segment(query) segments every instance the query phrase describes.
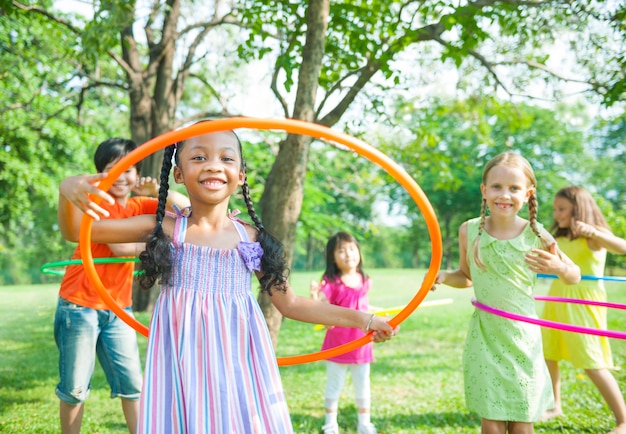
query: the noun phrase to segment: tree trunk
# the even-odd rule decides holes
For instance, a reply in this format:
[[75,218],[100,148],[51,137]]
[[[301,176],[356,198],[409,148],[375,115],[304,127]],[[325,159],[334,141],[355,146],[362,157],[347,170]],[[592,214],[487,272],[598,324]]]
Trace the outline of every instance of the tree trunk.
[[314,256],[313,249],[316,244],[313,239],[312,235],[308,234],[306,246],[306,269],[310,271],[313,267]]
[[[176,28],[180,12],[180,0],[169,0],[167,10],[163,22],[160,43],[153,40],[153,33],[147,34],[148,43],[151,47],[147,66],[143,56],[137,48],[132,26],[133,19],[129,19],[130,25],[121,32],[122,59],[121,63],[126,73],[130,104],[130,130],[133,141],[140,145],[172,128],[175,109],[183,90],[182,79],[178,89],[174,90],[173,64],[175,51],[175,41],[178,36]],[[137,311],[145,311],[151,308],[156,297],[156,286],[145,291],[135,283],[133,287],[133,308]],[[145,158],[142,164],[142,175],[154,177],[159,181],[164,151],[160,150]]]
[[[288,266],[292,263],[296,232],[296,226],[300,215],[301,209],[309,148],[312,139],[308,137],[289,135],[281,145],[276,159],[270,171],[260,203],[261,213],[266,228],[284,244]],[[311,122],[315,121],[315,103],[324,50],[330,7],[329,0],[310,0],[307,11],[307,30],[302,63],[299,71],[298,84],[293,118]],[[269,296],[265,293],[260,293],[258,299],[268,325],[273,344],[276,349],[282,316],[273,305]]]
[[[296,233],[296,226],[301,211],[308,153],[311,138],[304,136],[289,135],[282,145],[268,176],[265,189],[261,201],[261,213],[266,229],[284,243],[285,255],[288,264],[292,264]],[[272,305],[270,297],[262,291],[257,298],[266,319],[272,340],[275,347],[278,341],[278,335],[283,315]]]

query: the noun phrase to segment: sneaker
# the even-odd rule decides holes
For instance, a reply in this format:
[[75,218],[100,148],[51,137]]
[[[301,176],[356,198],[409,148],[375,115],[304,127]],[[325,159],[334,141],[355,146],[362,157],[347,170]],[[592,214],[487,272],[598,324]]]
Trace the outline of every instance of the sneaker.
[[322,432],[325,434],[339,434],[339,428],[337,423],[328,423],[330,424],[323,425],[322,428]]
[[377,431],[375,427],[372,423],[366,423],[362,424],[358,424],[357,429],[357,434],[377,434]]

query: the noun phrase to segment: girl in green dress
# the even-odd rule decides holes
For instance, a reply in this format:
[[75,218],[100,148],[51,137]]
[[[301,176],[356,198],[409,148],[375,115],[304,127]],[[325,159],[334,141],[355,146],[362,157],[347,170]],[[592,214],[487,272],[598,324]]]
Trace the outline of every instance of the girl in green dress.
[[[482,198],[481,216],[462,223],[459,232],[460,261],[458,270],[438,273],[436,283],[461,288],[473,286],[476,298],[480,303],[502,310],[536,318],[533,290],[537,273],[557,274],[565,283],[577,283],[580,279],[580,269],[559,250],[551,235],[537,221],[536,179],[528,161],[514,152],[505,152],[490,160],[484,168],[481,188]],[[539,420],[543,413],[554,406],[550,377],[543,358],[540,328],[536,325],[504,318],[476,309],[471,319],[463,353],[464,386],[467,408],[481,416],[481,433],[486,434],[525,434],[533,432],[533,423]],[[528,203],[529,220],[522,218],[517,214]]]

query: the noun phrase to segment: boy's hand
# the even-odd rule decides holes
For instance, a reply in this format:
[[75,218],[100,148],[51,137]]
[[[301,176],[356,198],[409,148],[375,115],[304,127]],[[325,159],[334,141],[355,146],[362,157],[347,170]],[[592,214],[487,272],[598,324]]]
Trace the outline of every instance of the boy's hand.
[[93,195],[99,197],[104,201],[110,204],[115,204],[114,199],[106,192],[98,188],[99,181],[107,177],[107,173],[99,173],[92,175],[81,175],[69,177],[63,180],[59,188],[60,194],[80,210],[96,220],[100,220],[100,216],[108,217],[109,213],[95,202],[89,195]]
[[141,177],[138,181],[136,185],[132,190],[135,194],[142,196],[157,197],[159,192],[159,185],[156,179],[148,176],[149,177]]

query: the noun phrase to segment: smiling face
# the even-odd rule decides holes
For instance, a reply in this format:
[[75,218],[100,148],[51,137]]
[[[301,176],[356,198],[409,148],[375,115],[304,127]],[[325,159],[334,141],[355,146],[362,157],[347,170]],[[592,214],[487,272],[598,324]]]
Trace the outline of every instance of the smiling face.
[[485,181],[481,186],[482,195],[485,200],[492,215],[515,216],[523,206],[527,203],[530,196],[534,191],[534,188],[529,181],[523,170],[519,168],[500,164],[492,167],[486,175]]
[[[122,173],[110,187],[107,192],[119,202],[124,202],[130,195],[132,190],[138,182],[139,175],[135,166],[132,166]],[[106,165],[103,171],[107,172],[111,170],[120,159],[111,162]]]
[[343,274],[354,272],[357,268],[361,260],[360,252],[356,243],[348,241],[343,241],[338,243],[334,251],[334,260],[337,267]]
[[572,218],[574,217],[574,207],[573,203],[564,197],[556,196],[553,202],[553,217],[555,222],[558,226],[558,228],[569,228],[572,222]]
[[186,140],[177,150],[177,165],[174,169],[174,178],[177,183],[184,183],[191,201],[198,200],[203,202],[216,204],[228,199],[237,188],[243,184],[245,175],[243,169],[239,143],[233,132],[220,132],[203,135]]

